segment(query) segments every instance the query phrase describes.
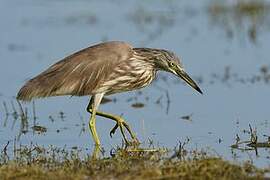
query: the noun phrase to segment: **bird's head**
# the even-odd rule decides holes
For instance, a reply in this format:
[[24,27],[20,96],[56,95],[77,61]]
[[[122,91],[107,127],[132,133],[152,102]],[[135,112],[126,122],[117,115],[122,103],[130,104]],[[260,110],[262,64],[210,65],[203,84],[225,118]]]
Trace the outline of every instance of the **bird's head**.
[[202,94],[202,92],[199,87],[191,77],[186,73],[182,64],[179,58],[172,52],[165,50],[160,50],[159,49],[160,53],[156,53],[155,60],[155,65],[158,69],[172,73],[182,79],[193,88]]

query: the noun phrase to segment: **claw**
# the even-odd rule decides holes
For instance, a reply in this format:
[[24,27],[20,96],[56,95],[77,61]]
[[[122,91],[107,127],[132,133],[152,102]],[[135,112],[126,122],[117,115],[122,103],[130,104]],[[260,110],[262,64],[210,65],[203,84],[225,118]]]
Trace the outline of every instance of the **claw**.
[[112,135],[116,133],[115,132],[117,129],[119,125],[118,124],[117,122],[116,124],[112,129],[110,132],[110,136],[112,139]]
[[[110,136],[112,139],[112,135],[115,134],[115,133],[118,128],[119,126],[120,128],[120,130],[124,140],[127,145],[138,145],[140,144],[138,140],[131,130],[128,124],[123,120],[118,120],[116,124],[112,129],[110,132]],[[128,141],[124,132],[124,127],[127,130],[132,139],[132,141]]]

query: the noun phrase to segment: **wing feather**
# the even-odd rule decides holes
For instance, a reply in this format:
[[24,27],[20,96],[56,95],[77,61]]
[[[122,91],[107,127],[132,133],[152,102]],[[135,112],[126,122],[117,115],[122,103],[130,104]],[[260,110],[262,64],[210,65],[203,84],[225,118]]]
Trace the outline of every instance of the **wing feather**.
[[27,82],[20,90],[17,96],[17,99],[28,101],[34,98],[39,98],[51,96],[69,95],[76,96],[92,95],[93,94],[98,93],[100,86],[108,77],[113,69],[122,61],[127,60],[131,57],[133,53],[132,48],[129,44],[122,42],[113,41],[99,44],[82,50],[71,55],[56,63],[40,74]]

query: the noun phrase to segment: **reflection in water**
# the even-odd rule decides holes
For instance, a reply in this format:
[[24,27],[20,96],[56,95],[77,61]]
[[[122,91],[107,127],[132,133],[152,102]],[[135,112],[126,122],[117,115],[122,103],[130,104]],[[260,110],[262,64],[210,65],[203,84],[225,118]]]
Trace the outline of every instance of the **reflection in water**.
[[3,102],[4,109],[5,113],[4,124],[3,122],[3,127],[6,127],[8,118],[9,116],[9,114],[6,102]]
[[35,126],[38,124],[36,122],[38,118],[36,114],[36,110],[35,101],[33,101],[32,104],[33,120],[33,125]]
[[21,124],[19,133],[18,137],[18,141],[19,140],[22,134],[26,134],[28,131],[28,111],[26,107],[24,111],[23,108],[20,102],[18,101],[17,101],[19,106],[20,112],[20,119],[21,121],[20,126]]
[[239,0],[235,1],[235,3],[229,3],[226,1],[215,1],[210,3],[208,10],[211,22],[215,25],[222,27],[226,32],[226,33],[229,38],[233,38],[236,33],[240,32],[245,33],[248,37],[252,43],[256,43],[257,38],[258,34],[261,30],[265,28],[269,28],[269,13],[270,5],[262,0],[251,1]]
[[86,132],[86,125],[81,114],[79,112],[79,118],[81,122],[81,124],[76,124],[76,126],[80,126],[81,127],[79,135],[79,137],[84,133]]

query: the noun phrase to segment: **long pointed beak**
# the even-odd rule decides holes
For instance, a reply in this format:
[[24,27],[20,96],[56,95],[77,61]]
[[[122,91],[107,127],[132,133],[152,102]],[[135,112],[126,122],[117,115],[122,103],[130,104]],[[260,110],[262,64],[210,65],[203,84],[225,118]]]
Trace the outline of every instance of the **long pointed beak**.
[[178,76],[182,79],[193,88],[201,94],[203,94],[203,93],[199,87],[195,82],[195,81],[191,79],[191,78],[185,71],[181,70],[180,70],[176,72]]

